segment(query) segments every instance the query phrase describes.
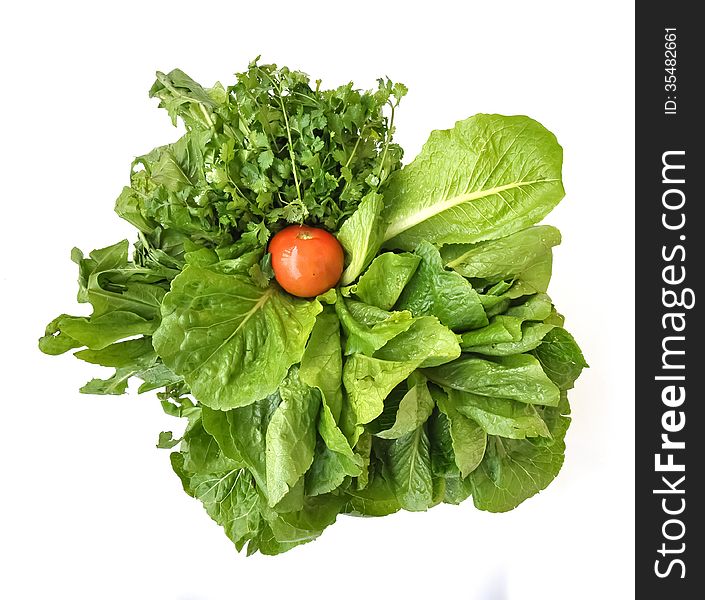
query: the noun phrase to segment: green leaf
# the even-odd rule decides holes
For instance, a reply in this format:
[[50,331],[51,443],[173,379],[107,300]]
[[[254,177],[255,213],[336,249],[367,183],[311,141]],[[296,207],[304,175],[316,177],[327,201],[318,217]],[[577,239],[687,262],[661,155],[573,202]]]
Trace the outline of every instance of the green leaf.
[[[354,477],[359,475],[361,463],[359,459],[354,453],[347,438],[334,418],[327,404],[323,402],[319,416],[318,430],[321,437],[329,449],[335,452],[339,455],[337,458],[346,474]],[[355,439],[353,434],[350,439]]]
[[476,469],[482,460],[485,453],[487,442],[487,434],[485,429],[475,420],[468,415],[460,412],[452,395],[455,390],[452,390],[450,398],[445,393],[439,392],[434,395],[439,408],[447,417],[449,421],[449,431],[451,438],[455,462],[463,478]]
[[180,116],[189,127],[211,127],[213,123],[212,111],[216,105],[212,98],[208,94],[201,85],[197,83],[182,71],[177,68],[166,74],[157,71],[157,79],[150,90],[149,95],[160,99],[160,106],[167,109],[174,125],[176,125],[176,118]]
[[280,387],[281,403],[272,415],[266,434],[266,465],[269,506],[275,506],[308,470],[313,461],[316,439],[315,423],[321,401],[314,390],[299,380],[298,369],[293,369]]
[[388,474],[387,478],[402,508],[411,511],[423,511],[433,506],[433,487],[430,452],[430,443],[424,427],[420,426],[414,431],[392,441],[387,447],[384,458],[385,469]]
[[506,236],[540,221],[562,199],[564,192],[561,180],[562,150],[554,135],[537,122],[525,116],[480,115],[457,123],[453,129],[433,132],[419,155],[408,165],[390,177],[386,191],[383,218],[386,223],[384,238],[387,247],[411,250],[423,241],[439,245],[454,243],[471,243]]
[[185,379],[198,401],[212,408],[227,409],[246,405],[275,392],[291,365],[301,360],[306,342],[321,307],[319,302],[295,299],[282,293],[274,285],[264,290],[242,275],[227,275],[190,264],[172,283],[172,288],[165,298],[162,309],[162,322],[153,339],[155,348],[168,367]]
[[45,334],[39,339],[38,344],[40,350],[44,353],[50,355],[60,355],[72,349],[77,348],[82,346],[81,342],[72,338],[62,330],[62,323],[69,319],[76,319],[70,315],[62,314],[57,317],[48,324],[45,329]]
[[393,316],[393,312],[386,311],[375,306],[351,299],[345,292],[346,288],[342,288],[339,293],[346,299],[345,306],[354,320],[369,327],[372,327],[387,320]]
[[387,317],[371,326],[355,319],[348,307],[348,302],[339,294],[335,308],[346,336],[345,355],[360,353],[371,356],[391,339],[410,328],[413,321],[411,313],[405,311],[389,313]]
[[409,379],[409,389],[400,401],[392,426],[384,430],[374,433],[377,437],[388,439],[395,439],[416,430],[428,419],[435,405],[428,389],[427,380],[419,373],[413,373]]
[[473,346],[484,345],[488,345],[503,342],[512,342],[519,341],[522,336],[522,319],[515,317],[504,315],[498,315],[491,318],[490,322],[487,326],[464,333],[461,337],[461,348],[464,350]]
[[162,186],[170,192],[181,192],[194,186],[198,180],[203,178],[203,159],[202,148],[204,137],[202,133],[189,133],[173,144],[162,149],[151,169],[151,176],[152,182]]
[[355,441],[354,448],[355,455],[359,458],[361,468],[356,480],[355,485],[356,489],[360,490],[365,488],[369,484],[373,466],[372,461],[372,445],[373,441],[371,433],[367,430],[363,430]]
[[317,317],[302,358],[299,373],[301,381],[320,390],[324,401],[330,410],[335,421],[339,419],[342,406],[342,352],[339,322],[336,314],[331,307],[325,307]]
[[561,314],[556,311],[555,306],[551,311],[550,315],[544,320],[545,323],[553,325],[557,327],[563,327],[565,319]]
[[414,276],[403,290],[396,309],[409,310],[414,316],[431,315],[436,316],[441,323],[454,330],[472,329],[486,325],[488,321],[478,295],[467,280],[457,273],[445,270],[438,250],[429,243],[423,241],[415,250],[416,254],[422,258]]
[[343,405],[342,380],[342,353],[339,322],[337,316],[332,307],[326,306],[317,318],[301,362],[299,373],[302,382],[321,391],[322,401],[318,421],[318,431],[325,445],[318,444],[316,457],[311,468],[313,473],[307,477],[306,485],[309,494],[329,492],[330,481],[337,481],[336,488],[346,476],[357,476],[360,472],[360,463],[338,425]]
[[504,356],[525,353],[537,347],[548,332],[555,326],[547,323],[531,323],[531,321],[541,321],[549,318],[553,307],[550,298],[545,294],[539,293],[530,296],[519,304],[509,306],[504,314],[493,316],[488,326],[462,334],[461,345],[464,351],[494,356]]
[[[90,317],[60,315],[47,326],[45,334],[39,341],[40,350],[48,354],[60,354],[74,348],[87,347],[93,350],[103,349],[117,341],[134,336],[152,334],[158,325],[160,305],[166,291],[168,274],[139,266],[128,261],[128,242],[124,240],[111,246],[93,251],[86,259],[80,250],[74,249],[71,257],[79,265],[79,286],[78,301],[91,303],[94,309]],[[128,374],[124,380],[113,381],[105,386],[113,387],[112,391],[100,391],[104,384],[98,380],[91,383],[85,391],[92,393],[122,393],[127,385]]]
[[285,513],[278,513],[270,509],[263,509],[263,515],[267,522],[272,537],[268,540],[264,536],[258,540],[258,549],[265,554],[278,554],[301,544],[309,542],[319,537],[325,528],[334,523],[338,514],[342,508],[344,502],[343,498],[331,494],[327,494],[305,499],[302,509],[297,511]]
[[345,251],[348,262],[341,278],[341,285],[348,285],[355,281],[375,256],[382,243],[384,230],[384,226],[380,218],[384,203],[381,195],[372,192],[364,198],[355,211],[342,225],[337,235],[338,240]]
[[561,327],[556,327],[546,334],[542,342],[533,352],[547,375],[561,390],[571,389],[584,368],[588,366],[580,349],[571,334]]
[[[435,408],[431,416],[428,421],[427,427],[431,448],[431,460],[432,470],[434,477],[459,477],[460,472],[455,460],[453,445],[450,429],[450,421],[446,414]],[[431,389],[432,397],[437,401],[438,394],[443,393],[433,386]]]
[[350,489],[346,490],[347,503],[344,509],[345,513],[357,516],[384,516],[395,513],[401,509],[401,506],[394,491],[386,479],[378,475],[363,489]]
[[374,353],[374,357],[385,360],[401,362],[407,361],[418,363],[420,367],[432,367],[452,361],[460,356],[461,351],[457,336],[449,329],[440,323],[436,317],[430,316],[423,316],[415,318],[408,329],[393,338]]
[[158,441],[156,447],[162,449],[170,449],[174,447],[179,444],[181,440],[180,438],[176,439],[173,438],[173,432],[169,431],[163,431],[159,433]]
[[77,342],[81,346],[85,346],[94,350],[100,350],[122,339],[138,335],[150,335],[156,330],[157,322],[147,320],[132,312],[115,311],[96,317],[76,317],[68,316],[59,319],[57,325],[60,331]]
[[[310,468],[305,475],[305,491],[307,496],[314,496],[331,492],[339,488],[349,473],[347,467],[344,457],[330,449],[323,440],[318,440],[312,464]],[[357,474],[360,471],[358,467]]]
[[444,405],[453,411],[472,419],[487,433],[513,439],[542,436],[546,437],[550,435],[547,426],[541,418],[535,406],[501,398],[493,398],[456,390],[450,389]]
[[215,440],[222,453],[230,459],[247,467],[254,477],[258,487],[267,497],[266,450],[266,433],[272,416],[281,401],[278,392],[262,400],[253,403],[247,406],[226,411],[214,410],[204,406],[202,410],[203,427]]
[[260,501],[252,478],[245,469],[232,469],[222,473],[197,474],[191,477],[190,484],[193,488],[193,495],[202,502],[209,516],[224,528],[226,534],[235,544],[238,550],[242,548],[245,542],[259,526],[260,517],[259,508]]
[[145,359],[149,362],[153,362],[156,358],[150,338],[146,337],[139,338],[116,343],[101,349],[95,350],[87,349],[76,352],[74,356],[86,362],[99,365],[118,368],[131,366],[135,363]]
[[368,423],[381,414],[384,404],[384,400],[395,386],[407,378],[416,367],[414,362],[399,362],[385,361],[358,354],[352,354],[345,363],[343,370],[343,382],[348,395],[348,403],[352,411],[355,425],[360,425]]
[[445,478],[446,487],[443,501],[446,503],[457,505],[466,500],[472,493],[472,486],[470,477],[464,479],[458,475],[454,476],[450,476]]
[[424,372],[431,381],[445,387],[493,398],[502,398],[530,404],[557,406],[560,398],[559,390],[543,371],[538,360],[529,355],[499,356],[488,359],[465,356],[444,365],[424,370]]
[[571,419],[557,415],[550,427],[551,437],[547,443],[545,438],[518,440],[511,440],[492,436],[489,441],[486,454],[480,466],[470,474],[469,479],[474,503],[477,508],[493,512],[504,512],[512,509],[528,498],[542,490],[556,477],[563,463],[565,450],[564,437]]
[[169,369],[162,363],[162,362],[158,361],[136,374],[143,382],[138,389],[138,393],[140,394],[167,386],[173,386],[184,382],[183,380]]
[[500,342],[485,345],[469,346],[463,345],[463,349],[468,352],[490,356],[505,356],[525,353],[534,349],[541,344],[543,339],[555,326],[543,323],[524,323],[521,328],[521,336],[518,341]]
[[206,431],[198,419],[187,430],[181,443],[180,451],[171,453],[172,467],[181,480],[185,491],[191,496],[200,500],[210,517],[223,527],[226,533],[239,550],[258,533],[260,526],[259,496],[251,475],[234,461],[224,456],[215,441]]
[[73,354],[78,358],[90,363],[115,368],[115,374],[107,380],[93,379],[79,390],[83,393],[106,395],[112,395],[125,393],[130,377],[138,377],[145,382],[139,389],[140,393],[146,390],[176,384],[180,379],[162,364],[153,349],[150,338],[144,337],[112,344],[98,350],[85,349]]
[[550,267],[551,248],[559,244],[561,240],[560,232],[552,226],[543,225],[528,228],[501,238],[470,244],[455,244],[442,247],[441,253],[444,264],[467,278],[484,280],[492,283],[504,280],[517,278],[539,264],[549,260],[549,277]]
[[124,240],[111,246],[91,252],[88,259],[75,248],[72,257],[79,267],[79,288],[78,301],[89,302],[93,305],[93,318],[102,317],[114,312],[122,314],[131,313],[147,321],[158,319],[160,306],[166,291],[165,275],[136,265],[128,261],[128,241]]
[[226,456],[210,434],[206,431],[201,420],[196,416],[189,424],[184,435],[180,449],[184,458],[184,468],[189,471],[210,473],[231,470],[238,467],[239,461],[235,461]]
[[526,299],[523,303],[509,307],[506,312],[506,315],[522,319],[522,321],[542,321],[546,319],[550,316],[553,306],[549,297],[545,294],[535,294]]
[[387,252],[376,257],[365,272],[360,278],[355,288],[355,294],[364,302],[378,307],[385,310],[391,310],[398,299],[402,291],[411,278],[419,264],[421,258],[417,255],[408,253],[396,254]]

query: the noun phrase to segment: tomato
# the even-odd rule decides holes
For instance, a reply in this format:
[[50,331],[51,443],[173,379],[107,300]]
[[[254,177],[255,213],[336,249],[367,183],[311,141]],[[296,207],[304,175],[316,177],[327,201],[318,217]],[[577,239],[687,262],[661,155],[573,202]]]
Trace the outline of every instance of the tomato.
[[339,280],[344,266],[344,255],[342,247],[336,238],[325,230],[307,226],[291,225],[274,235],[269,244],[268,249],[272,256],[272,267],[277,281],[285,291],[299,297],[312,297],[322,293],[335,286]]

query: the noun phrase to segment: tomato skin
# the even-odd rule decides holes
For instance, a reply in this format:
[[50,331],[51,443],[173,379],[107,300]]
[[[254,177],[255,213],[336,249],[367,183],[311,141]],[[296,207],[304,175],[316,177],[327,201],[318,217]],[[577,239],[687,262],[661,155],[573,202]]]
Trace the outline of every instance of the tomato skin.
[[314,297],[334,287],[340,279],[344,265],[344,255],[342,247],[336,238],[325,230],[307,226],[291,225],[274,235],[270,241],[268,249],[272,256],[272,267],[277,281],[285,291],[299,297]]

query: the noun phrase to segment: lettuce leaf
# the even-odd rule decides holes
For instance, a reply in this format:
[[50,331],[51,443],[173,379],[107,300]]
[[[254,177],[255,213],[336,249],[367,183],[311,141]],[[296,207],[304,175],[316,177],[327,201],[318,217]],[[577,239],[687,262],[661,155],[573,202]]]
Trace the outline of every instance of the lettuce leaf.
[[225,410],[250,404],[275,392],[293,364],[300,362],[317,314],[323,309],[319,302],[295,299],[274,286],[263,289],[241,274],[222,274],[213,269],[188,264],[174,282],[162,305],[162,322],[153,337],[155,348],[168,367],[183,377],[201,403],[212,408]]
[[415,250],[421,261],[414,275],[402,292],[397,305],[398,309],[410,311],[414,316],[431,315],[435,316],[449,329],[462,331],[487,325],[487,317],[478,294],[469,282],[459,274],[444,269],[438,249],[427,242],[422,242]]
[[364,302],[378,307],[385,310],[391,310],[397,301],[401,293],[415,272],[421,259],[418,255],[407,253],[395,254],[397,253],[386,252],[376,257],[354,288],[354,293]]
[[425,369],[424,372],[435,384],[476,395],[513,400],[529,404],[557,406],[560,399],[560,391],[543,370],[539,361],[530,354],[482,358],[471,356],[462,356],[456,360],[437,367]]
[[385,409],[389,403],[395,408],[393,420],[388,428],[375,432],[375,436],[386,439],[396,439],[414,431],[420,426],[427,421],[432,412],[435,405],[429,390],[426,378],[418,371],[409,376],[409,386],[407,391],[396,406],[392,403],[385,402]]
[[550,275],[551,248],[561,243],[560,233],[556,228],[546,225],[541,225],[522,230],[502,238],[471,244],[454,244],[445,246],[440,250],[445,265],[472,280],[481,280],[485,283],[494,283],[507,279],[513,279],[548,261],[548,270]]
[[386,224],[385,247],[412,250],[424,241],[439,245],[454,243],[472,243],[506,236],[540,221],[565,196],[561,180],[562,150],[554,135],[537,122],[525,116],[509,116],[480,114],[457,123],[453,129],[433,132],[420,153],[411,163],[391,176],[385,194],[385,207],[382,217]]
[[272,415],[266,434],[266,467],[269,504],[272,508],[280,501],[308,470],[313,461],[316,439],[315,424],[320,406],[320,399],[315,390],[300,381],[297,368],[292,370],[280,387],[280,394],[282,401]]
[[568,417],[563,416],[555,409],[550,409],[552,418],[547,420],[551,436],[548,443],[540,439],[514,440],[496,436],[490,438],[485,457],[480,465],[468,478],[475,506],[480,509],[492,512],[505,512],[514,508],[522,502],[545,488],[557,475],[563,465],[565,448],[564,438],[570,421]]
[[411,432],[391,441],[384,450],[384,463],[387,474],[387,479],[401,507],[410,511],[421,511],[426,510],[434,504],[433,483],[430,452],[430,442],[423,424]]

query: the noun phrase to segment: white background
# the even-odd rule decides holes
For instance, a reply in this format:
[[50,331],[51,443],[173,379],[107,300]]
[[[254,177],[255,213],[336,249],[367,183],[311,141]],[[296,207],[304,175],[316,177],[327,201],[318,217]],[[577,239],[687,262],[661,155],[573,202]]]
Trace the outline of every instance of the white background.
[[[10,599],[82,599],[217,600],[233,598],[399,598],[450,597],[477,600],[623,599],[633,597],[633,41],[632,2],[429,2],[415,10],[413,3],[353,2],[121,2],[24,2],[4,7],[0,29],[2,165],[1,368],[2,372],[0,596]],[[240,556],[196,501],[186,496],[169,466],[168,452],[154,448],[158,431],[175,427],[153,396],[90,397],[76,390],[99,369],[67,357],[43,357],[35,347],[45,323],[61,312],[76,313],[76,269],[68,254],[74,244],[87,251],[134,234],[112,211],[113,201],[128,178],[130,159],[176,137],[166,114],[146,97],[155,71],[179,67],[204,84],[227,82],[259,52],[266,61],[298,67],[332,87],[350,80],[369,88],[381,74],[406,83],[411,90],[398,111],[398,140],[412,159],[430,132],[480,111],[531,115],[555,132],[565,149],[565,200],[545,221],[561,228],[564,242],[556,251],[551,294],[591,363],[572,394],[573,417],[564,469],[550,488],[509,514],[491,515],[465,505],[367,520],[343,517],[317,541],[276,558]]]

